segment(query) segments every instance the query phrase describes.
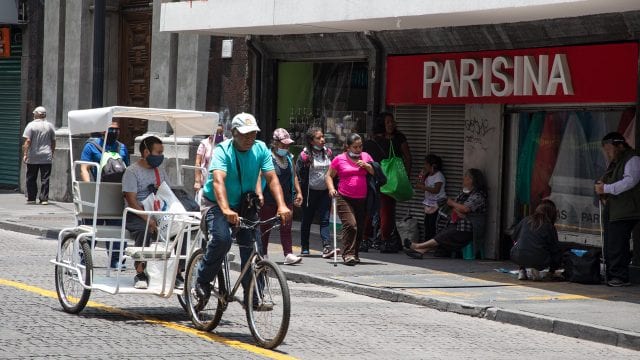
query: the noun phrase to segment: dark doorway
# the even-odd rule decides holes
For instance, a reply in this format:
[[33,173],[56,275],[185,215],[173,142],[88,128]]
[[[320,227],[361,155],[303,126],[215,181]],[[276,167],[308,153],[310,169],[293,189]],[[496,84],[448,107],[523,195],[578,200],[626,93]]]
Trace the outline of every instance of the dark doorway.
[[[149,99],[152,22],[152,8],[148,0],[126,0],[121,2],[120,57],[120,73],[118,97],[118,104],[125,106],[149,107]],[[132,152],[136,137],[144,134],[147,130],[147,120],[127,119],[121,123],[120,139]]]

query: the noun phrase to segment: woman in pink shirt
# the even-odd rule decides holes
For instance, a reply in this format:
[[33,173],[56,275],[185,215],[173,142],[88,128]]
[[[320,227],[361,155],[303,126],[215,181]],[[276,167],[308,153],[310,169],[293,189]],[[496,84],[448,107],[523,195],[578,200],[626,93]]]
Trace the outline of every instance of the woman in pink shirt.
[[[342,223],[342,255],[345,265],[352,266],[360,262],[358,251],[362,240],[365,223],[367,188],[367,174],[373,175],[374,169],[371,164],[373,160],[369,154],[362,151],[362,139],[358,134],[354,133],[348,136],[346,142],[346,151],[333,159],[325,178],[329,195],[337,199],[337,211]],[[334,178],[337,174],[339,179],[338,190],[334,186]]]

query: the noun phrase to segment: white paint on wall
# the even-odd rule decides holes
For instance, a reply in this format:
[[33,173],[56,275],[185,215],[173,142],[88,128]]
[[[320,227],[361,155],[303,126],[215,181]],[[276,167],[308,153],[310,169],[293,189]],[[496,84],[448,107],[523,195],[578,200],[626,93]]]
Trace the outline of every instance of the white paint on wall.
[[258,35],[267,34],[272,35],[285,34],[396,30],[514,22],[636,10],[640,10],[640,1],[634,0],[605,1],[601,0],[486,0],[482,1],[460,0],[438,1],[410,0],[276,0],[270,1],[234,0],[190,1],[162,3],[160,31],[190,31],[224,35],[254,34]]

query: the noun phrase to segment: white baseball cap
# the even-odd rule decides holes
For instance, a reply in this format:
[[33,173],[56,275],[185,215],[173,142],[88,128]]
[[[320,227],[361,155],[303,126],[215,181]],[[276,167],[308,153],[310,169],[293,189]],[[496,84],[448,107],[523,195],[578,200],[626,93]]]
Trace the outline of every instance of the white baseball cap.
[[38,106],[33,110],[33,114],[39,113],[40,114],[45,114],[47,113],[46,108],[42,106]]
[[241,134],[245,134],[251,132],[258,131],[259,133],[260,129],[257,125],[257,122],[254,116],[248,113],[240,113],[235,116],[232,121],[231,129],[237,129]]

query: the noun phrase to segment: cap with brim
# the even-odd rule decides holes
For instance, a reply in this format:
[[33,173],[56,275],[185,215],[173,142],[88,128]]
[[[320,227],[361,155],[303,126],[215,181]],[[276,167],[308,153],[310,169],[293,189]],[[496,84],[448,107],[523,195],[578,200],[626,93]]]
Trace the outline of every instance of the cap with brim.
[[39,113],[40,114],[46,114],[47,111],[45,110],[47,109],[42,106],[38,106],[33,110],[33,114]]
[[236,129],[242,134],[246,134],[250,132],[259,132],[260,128],[257,126],[257,122],[254,116],[250,114],[246,113],[240,113],[235,116],[232,121],[232,129]]
[[274,130],[273,137],[274,140],[278,141],[283,144],[288,145],[294,143],[295,141],[291,139],[290,135],[286,129],[282,128],[277,128],[279,129]]

